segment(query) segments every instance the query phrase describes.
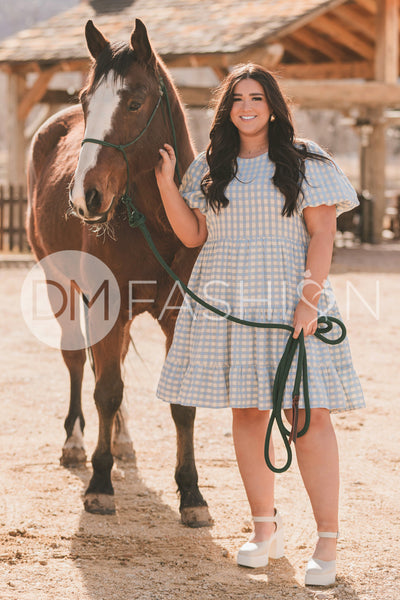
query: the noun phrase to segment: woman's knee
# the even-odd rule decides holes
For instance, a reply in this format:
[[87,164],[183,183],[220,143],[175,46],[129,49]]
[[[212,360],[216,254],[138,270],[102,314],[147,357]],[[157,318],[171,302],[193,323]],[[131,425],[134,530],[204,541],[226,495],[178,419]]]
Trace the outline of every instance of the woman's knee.
[[[310,411],[310,419],[309,430],[313,430],[315,432],[319,431],[323,431],[331,427],[330,410],[323,408],[312,408]],[[303,428],[305,421],[305,410],[300,408],[298,419],[298,428],[299,430]],[[285,410],[285,414],[286,418],[290,425],[292,424],[292,410]]]
[[236,425],[245,425],[250,426],[254,424],[258,424],[263,423],[268,421],[269,411],[261,411],[256,408],[248,408],[238,409],[232,408],[233,424]]
[[310,428],[314,431],[324,431],[332,427],[330,415],[330,410],[323,408],[314,408],[316,409],[311,409],[310,414]]

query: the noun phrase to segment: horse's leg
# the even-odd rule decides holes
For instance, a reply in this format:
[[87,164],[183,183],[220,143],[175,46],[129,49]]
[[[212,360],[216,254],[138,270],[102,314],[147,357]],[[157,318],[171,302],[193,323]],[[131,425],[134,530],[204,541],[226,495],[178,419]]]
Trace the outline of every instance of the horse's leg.
[[[207,503],[204,499],[198,487],[198,475],[195,463],[194,448],[194,423],[196,411],[195,407],[188,407],[180,405],[171,404],[171,413],[176,427],[177,437],[177,460],[175,474],[175,478],[180,496],[180,509],[182,523],[191,527],[198,527],[209,526],[213,524],[213,520],[210,515]],[[161,325],[167,337],[167,352],[172,342],[173,332],[171,330],[171,322],[168,327],[162,318]]]
[[[125,398],[123,398],[121,405],[116,414],[114,420],[112,432],[111,449],[113,456],[122,460],[135,461],[135,454],[131,437],[127,426],[128,420],[128,412]],[[128,352],[130,339],[129,333],[131,321],[126,324],[124,331],[124,338],[122,354],[122,363],[123,363]]]
[[86,463],[87,459],[83,439],[83,434],[85,423],[81,403],[81,395],[84,365],[86,360],[85,349],[71,351],[63,350],[62,353],[64,361],[69,371],[70,377],[70,398],[69,411],[64,424],[67,437],[62,450],[62,455],[60,459],[61,464],[65,466],[71,466]]
[[124,331],[124,325],[118,320],[109,334],[102,340],[93,346],[93,354],[95,363],[96,381],[94,396],[99,418],[99,432],[97,446],[92,457],[93,473],[91,480],[85,494],[84,506],[86,511],[93,513],[106,514],[115,514],[114,492],[111,480],[111,472],[113,464],[113,457],[111,451],[111,437],[114,418],[122,402],[123,390],[123,382],[121,376],[121,357],[123,345]]
[[198,487],[198,476],[195,464],[193,437],[196,408],[171,404],[171,413],[176,426],[177,436],[177,461],[175,473],[175,477],[180,495],[180,510],[182,523],[191,527],[200,527],[213,525],[213,521],[209,512],[207,503],[204,499]]
[[135,462],[136,457],[131,436],[127,425],[128,421],[128,411],[127,411],[125,399],[123,399],[120,407],[116,413],[113,424],[111,446],[112,456],[121,460]]
[[[83,434],[85,423],[82,410],[81,397],[84,365],[86,360],[85,348],[86,342],[81,329],[79,313],[75,319],[70,319],[64,310],[60,316],[59,311],[59,298],[55,295],[53,286],[48,286],[48,298],[54,314],[58,314],[57,321],[61,330],[61,336],[60,343],[63,359],[69,371],[70,381],[70,397],[69,410],[64,425],[67,437],[63,447],[60,462],[63,466],[72,466],[86,463],[87,459],[83,439]],[[47,265],[46,272],[47,279],[64,283],[64,289],[68,289],[68,283],[65,282],[61,273]],[[73,350],[67,348],[78,348]]]

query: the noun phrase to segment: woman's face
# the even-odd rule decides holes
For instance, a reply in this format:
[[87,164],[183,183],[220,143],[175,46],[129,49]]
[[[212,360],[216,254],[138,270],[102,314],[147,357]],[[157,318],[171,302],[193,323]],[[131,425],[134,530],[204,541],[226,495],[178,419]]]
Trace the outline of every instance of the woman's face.
[[233,88],[233,103],[230,114],[231,121],[235,125],[239,132],[240,137],[255,136],[260,139],[263,134],[267,140],[269,120],[271,113],[262,85],[257,81],[253,79],[243,79]]

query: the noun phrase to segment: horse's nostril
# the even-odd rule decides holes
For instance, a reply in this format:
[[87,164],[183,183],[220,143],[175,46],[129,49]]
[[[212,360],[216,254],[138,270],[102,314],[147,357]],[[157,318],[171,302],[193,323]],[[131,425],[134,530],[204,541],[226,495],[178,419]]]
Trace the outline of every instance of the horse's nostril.
[[83,218],[84,214],[84,210],[81,208],[80,207],[78,211],[81,217],[82,216]]
[[89,211],[96,211],[100,208],[101,204],[101,195],[98,191],[98,190],[94,188],[86,191],[85,196],[86,205]]

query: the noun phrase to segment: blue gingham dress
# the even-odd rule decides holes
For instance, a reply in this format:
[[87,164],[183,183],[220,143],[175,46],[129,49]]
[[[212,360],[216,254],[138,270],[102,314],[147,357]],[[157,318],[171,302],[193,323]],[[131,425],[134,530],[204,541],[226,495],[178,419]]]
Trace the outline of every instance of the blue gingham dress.
[[[280,216],[285,199],[272,182],[275,166],[266,153],[251,159],[238,158],[238,173],[225,192],[230,204],[218,214],[208,208],[200,187],[201,178],[208,169],[204,152],[194,160],[185,174],[180,191],[189,206],[200,210],[207,218],[208,238],[196,260],[188,286],[217,308],[244,319],[292,325],[294,312],[301,295],[301,285],[304,279],[309,238],[302,215],[303,207],[336,204],[337,215],[358,205],[356,193],[340,168],[333,164],[307,159],[306,164],[306,180],[303,184],[304,198],[299,200],[297,210],[291,218]],[[191,406],[271,409],[274,377],[290,332],[283,330],[254,328],[230,322],[185,297],[177,320],[173,342],[164,364],[156,395],[167,402]],[[328,345],[313,336],[305,338],[311,407],[324,407],[336,412],[365,406],[359,379],[353,367],[347,338],[339,345]],[[327,314],[341,318],[328,279],[318,305],[319,314]],[[296,355],[285,387],[284,408],[290,408],[297,361]],[[327,155],[316,143],[306,142],[311,151]],[[305,407],[301,390],[300,407]],[[338,336],[337,330],[327,335]]]

